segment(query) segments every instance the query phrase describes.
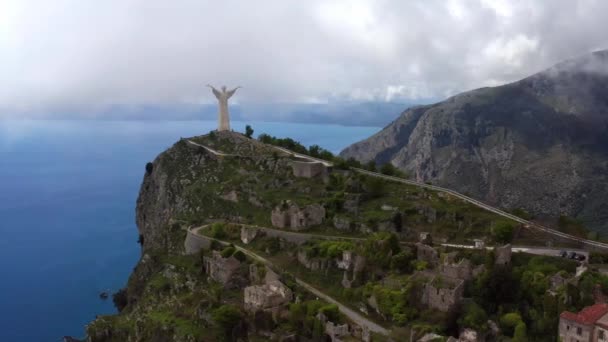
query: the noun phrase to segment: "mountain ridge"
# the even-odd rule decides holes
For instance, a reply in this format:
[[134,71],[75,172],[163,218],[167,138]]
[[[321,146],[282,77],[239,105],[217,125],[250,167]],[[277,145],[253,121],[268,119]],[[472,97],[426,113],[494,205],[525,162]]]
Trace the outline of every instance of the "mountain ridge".
[[480,88],[456,95],[436,104],[414,107],[405,111],[394,121],[372,137],[352,145],[341,152],[341,157],[351,157],[364,162],[371,160],[381,164],[389,162],[414,176],[418,181],[431,182],[463,192],[504,208],[523,208],[541,217],[565,215],[577,217],[596,230],[605,229],[608,210],[602,200],[608,193],[608,140],[605,133],[608,122],[608,51],[600,51],[575,59],[566,61],[521,80],[501,86]]

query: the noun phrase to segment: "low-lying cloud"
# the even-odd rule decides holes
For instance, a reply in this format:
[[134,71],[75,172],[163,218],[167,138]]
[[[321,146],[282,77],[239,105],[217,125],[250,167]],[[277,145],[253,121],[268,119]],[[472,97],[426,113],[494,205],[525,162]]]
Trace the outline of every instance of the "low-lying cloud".
[[204,1],[111,0],[94,2],[75,0],[39,1],[29,0],[3,0],[0,5],[0,118],[11,116],[50,117],[66,112],[95,116],[117,106],[121,107],[198,105],[215,101],[204,84],[243,86],[234,99],[237,103],[322,103],[336,101],[408,101],[443,97],[465,90],[517,80],[565,59],[608,47],[607,1],[594,0],[513,1],[461,0],[400,1],[396,0],[332,0]]

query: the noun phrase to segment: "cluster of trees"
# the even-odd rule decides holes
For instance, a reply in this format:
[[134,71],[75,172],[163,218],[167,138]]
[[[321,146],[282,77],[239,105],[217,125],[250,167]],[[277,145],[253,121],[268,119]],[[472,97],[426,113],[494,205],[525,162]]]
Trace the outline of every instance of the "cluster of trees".
[[559,230],[566,233],[585,238],[593,239],[597,239],[598,237],[597,233],[591,232],[583,225],[581,221],[577,220],[577,219],[562,215],[559,217],[557,225]]
[[514,227],[512,223],[505,221],[498,221],[493,228],[493,238],[496,243],[500,244],[504,244],[511,243],[514,233]]
[[514,255],[512,266],[494,265],[494,253],[487,253],[484,273],[477,278],[470,291],[475,302],[464,307],[459,321],[460,325],[473,328],[483,332],[488,330],[486,322],[489,317],[495,317],[504,335],[511,336],[513,341],[555,341],[557,337],[557,326],[560,313],[565,310],[578,311],[583,307],[593,303],[592,295],[595,284],[600,284],[608,290],[608,277],[595,272],[589,272],[582,277],[577,286],[567,284],[552,294],[548,292],[551,286],[550,277],[561,271],[566,278],[575,274],[576,263],[569,260],[549,257],[537,256]]
[[308,256],[311,257],[317,257],[334,258],[341,257],[344,251],[354,251],[355,247],[353,243],[349,241],[335,241],[325,240],[314,243],[309,243],[302,248],[305,248]]
[[261,142],[285,148],[298,153],[304,154],[308,154],[308,149],[303,145],[297,141],[290,138],[278,138],[274,136],[271,136],[265,133],[263,133],[258,136],[258,140]]
[[[333,153],[315,144],[307,148],[299,142],[289,138],[278,138],[265,133],[258,135],[258,140],[264,143],[270,144],[288,149],[297,153],[305,154],[315,158],[332,161],[337,169],[347,170],[351,168],[360,168],[375,172],[379,172],[387,175],[401,177],[405,178],[407,175],[390,163],[386,163],[379,167],[376,165],[375,161],[372,160],[367,163],[363,164],[353,158],[344,159],[334,155]],[[248,138],[253,133],[253,129],[245,131]]]
[[297,332],[301,335],[309,338],[315,341],[323,341],[324,327],[322,323],[317,317],[320,312],[330,321],[338,323],[342,320],[342,317],[337,306],[332,304],[326,304],[318,300],[309,300],[290,304],[289,309],[289,322],[290,328]]

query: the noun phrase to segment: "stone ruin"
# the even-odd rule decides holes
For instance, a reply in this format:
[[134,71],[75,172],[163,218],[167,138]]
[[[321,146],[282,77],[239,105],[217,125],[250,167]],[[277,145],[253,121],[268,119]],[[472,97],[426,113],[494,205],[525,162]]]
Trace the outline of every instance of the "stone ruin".
[[316,204],[307,205],[302,208],[300,208],[297,204],[290,201],[285,201],[271,212],[271,222],[274,227],[283,228],[289,228],[293,230],[301,230],[313,226],[321,224],[325,217],[326,213],[325,209],[322,205]]
[[511,244],[507,244],[501,247],[497,247],[494,249],[495,253],[495,264],[497,265],[501,265],[505,266],[510,264],[511,260],[512,252],[512,248]]
[[444,312],[450,311],[460,305],[463,297],[464,285],[464,280],[447,277],[441,274],[426,272],[418,272],[413,275],[417,278],[421,279],[424,283],[422,290],[421,303],[431,308]]
[[311,161],[295,160],[291,162],[293,174],[296,177],[312,178],[317,177],[321,177],[327,175],[328,171],[327,167],[323,163],[319,162]]
[[265,310],[273,310],[289,303],[293,300],[293,294],[291,290],[277,279],[261,285],[257,285],[249,286],[244,289],[244,298],[245,308],[250,311]]
[[445,260],[443,264],[441,264],[439,268],[439,272],[443,275],[452,278],[461,279],[467,281],[471,280],[473,277],[473,268],[471,262],[467,259],[462,259],[457,263],[452,260]]
[[432,245],[432,237],[430,233],[428,232],[423,232],[419,233],[419,242],[426,245]]
[[325,258],[315,257],[309,257],[306,251],[301,249],[297,253],[297,258],[298,262],[308,269],[313,271],[326,270],[331,266],[332,261]]
[[337,342],[342,341],[342,337],[345,337],[350,336],[349,326],[350,325],[346,324],[339,325],[329,321],[325,324],[325,334],[327,334],[330,338],[332,342]]
[[417,257],[418,261],[425,261],[430,265],[437,265],[439,262],[439,255],[437,251],[432,247],[428,245],[420,243],[416,243]]
[[242,226],[241,228],[241,232],[240,236],[241,240],[244,244],[248,244],[252,241],[254,240],[257,235],[258,231],[259,230],[255,228]]
[[328,320],[328,319],[323,313],[319,313],[316,317],[324,326],[324,332],[327,336],[333,342],[340,342],[344,340],[342,338],[351,336],[350,328],[348,324],[341,324],[343,325],[336,324]]
[[241,265],[241,262],[232,256],[224,259],[219,251],[213,251],[211,258],[206,256],[203,259],[204,268],[208,276],[212,279],[226,286],[238,286],[238,282],[234,280],[238,274],[238,270]]
[[[341,283],[344,288],[351,288],[353,283],[357,280],[357,275],[364,270],[366,263],[365,257],[355,254],[351,251],[343,251],[342,259],[336,259],[336,266],[340,269],[344,270],[342,282]],[[352,276],[348,277],[350,273]]]
[[293,292],[285,285],[281,282],[278,274],[268,267],[254,264],[251,264],[249,268],[250,280],[253,285],[249,286],[244,289],[244,300],[245,308],[251,312],[264,311],[276,311],[293,300]]

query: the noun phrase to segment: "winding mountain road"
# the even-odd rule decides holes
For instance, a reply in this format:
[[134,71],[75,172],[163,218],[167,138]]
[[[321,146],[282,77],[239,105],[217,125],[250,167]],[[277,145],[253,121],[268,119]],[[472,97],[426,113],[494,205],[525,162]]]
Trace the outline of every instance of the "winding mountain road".
[[[367,328],[371,331],[387,336],[389,335],[390,331],[374,322],[368,319],[346,306],[342,304],[330,296],[319,290],[311,285],[296,277],[295,280],[298,285],[320,298],[328,302],[336,305],[343,314],[358,325]],[[281,269],[269,260],[250,250],[237,245],[232,245],[238,250],[252,258],[276,270],[280,270]],[[199,234],[198,230],[203,227],[192,227],[194,228],[189,228],[190,232],[202,238],[216,241],[223,245],[229,245],[232,243]]]
[[217,156],[238,156],[233,154],[228,154],[221,152],[218,151],[206,146],[192,141],[188,139],[186,139],[186,142],[190,144],[195,146],[200,147],[213,154]]
[[472,198],[449,189],[401,178],[386,175],[358,168],[352,168],[354,171],[371,176],[402,183],[416,186],[442,192],[447,193],[479,207],[532,228],[566,239],[574,241],[598,248],[608,249],[608,244],[592,240],[581,238],[552,229],[521,218]]
[[[411,185],[435,191],[444,192],[481,208],[524,225],[529,228],[531,228],[565,239],[577,242],[592,247],[604,249],[608,249],[608,243],[605,243],[578,237],[552,229],[524,219],[455,191],[450,189],[415,181],[397,177],[385,175],[380,173],[369,171],[364,169],[351,167],[352,170],[358,173],[395,182]],[[306,159],[311,161],[323,163],[327,167],[332,167],[334,164],[328,161],[298,153],[289,150],[278,146],[269,145],[282,152],[293,155],[299,158]],[[191,144],[204,148],[215,155],[224,156],[231,156],[230,154],[226,154],[212,149],[203,145],[187,140]]]

